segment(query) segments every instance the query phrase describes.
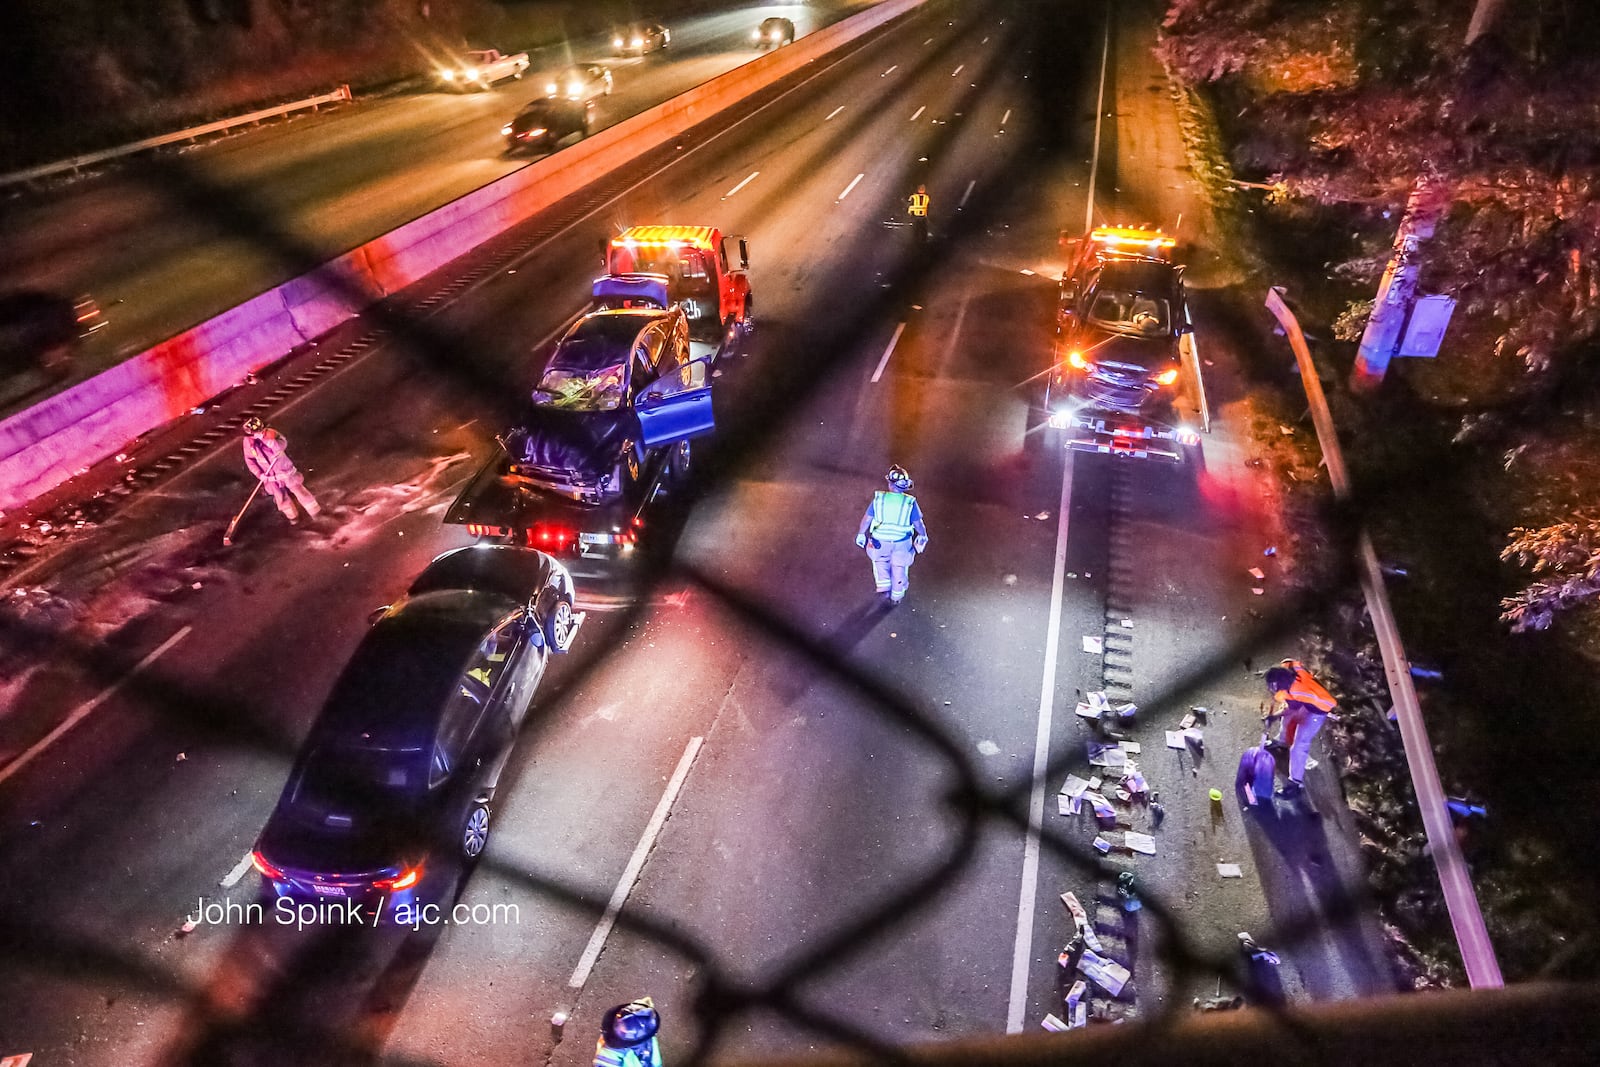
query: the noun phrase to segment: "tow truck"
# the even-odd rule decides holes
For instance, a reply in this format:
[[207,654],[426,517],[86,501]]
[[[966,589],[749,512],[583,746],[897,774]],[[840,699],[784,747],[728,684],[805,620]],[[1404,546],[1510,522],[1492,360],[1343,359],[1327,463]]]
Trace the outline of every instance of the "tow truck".
[[749,257],[746,239],[736,235],[724,236],[718,229],[706,226],[646,225],[627,228],[606,242],[605,267],[609,279],[625,279],[643,276],[665,278],[669,304],[682,308],[688,319],[691,338],[698,343],[717,345],[719,355],[753,332],[753,298],[748,275]]
[[1176,401],[1184,374],[1184,355],[1192,328],[1182,282],[1183,267],[1172,262],[1175,239],[1153,227],[1103,226],[1065,244],[1077,251],[1061,281],[1054,360],[1044,398],[1049,427],[1065,432],[1064,446],[1071,450],[1182,462],[1184,448],[1198,443],[1198,434],[1179,419]]

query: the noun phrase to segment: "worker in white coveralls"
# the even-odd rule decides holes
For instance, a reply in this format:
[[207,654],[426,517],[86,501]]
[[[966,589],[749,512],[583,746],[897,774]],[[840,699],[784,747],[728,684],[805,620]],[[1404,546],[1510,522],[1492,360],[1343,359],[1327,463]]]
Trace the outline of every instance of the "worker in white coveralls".
[[287,455],[287,439],[276,430],[266,426],[260,418],[250,417],[242,425],[244,458],[250,471],[273,499],[282,514],[295,524],[300,516],[295,502],[313,519],[321,513],[321,507],[304,484],[303,477]]
[[897,604],[904,599],[908,585],[908,570],[916,555],[926,550],[928,538],[919,504],[908,492],[913,486],[912,478],[903,467],[894,464],[887,474],[888,491],[876,492],[861,521],[856,540],[856,545],[865,549],[872,562],[876,591],[889,594],[891,602]]

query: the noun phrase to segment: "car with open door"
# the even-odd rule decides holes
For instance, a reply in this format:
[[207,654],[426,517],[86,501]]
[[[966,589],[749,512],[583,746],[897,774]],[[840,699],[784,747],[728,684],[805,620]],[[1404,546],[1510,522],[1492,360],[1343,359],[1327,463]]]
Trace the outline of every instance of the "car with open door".
[[418,576],[402,598],[373,612],[368,631],[341,673],[292,765],[287,783],[251,854],[268,897],[292,902],[321,901],[404,922],[403,911],[450,898],[487,844],[497,786],[552,654],[569,651],[584,619],[574,608],[576,593],[568,570],[548,554],[509,546],[470,546],[443,554]]
[[570,565],[583,560],[613,561],[630,557],[650,530],[656,500],[688,477],[692,441],[714,432],[709,347],[692,344],[683,308],[667,306],[665,278],[607,278],[596,281],[596,297],[602,306],[576,322],[555,346],[540,375],[519,424],[497,439],[497,450],[446,512],[445,523],[465,525],[479,539],[530,546],[561,556]]

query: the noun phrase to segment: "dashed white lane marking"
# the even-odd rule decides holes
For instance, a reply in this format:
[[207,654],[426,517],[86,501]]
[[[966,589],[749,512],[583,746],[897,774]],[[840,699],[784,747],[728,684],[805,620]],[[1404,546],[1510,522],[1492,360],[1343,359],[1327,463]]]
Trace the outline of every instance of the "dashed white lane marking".
[[853,190],[864,177],[864,173],[859,173],[844,189],[836,199],[836,203],[842,202]]
[[965,64],[961,64],[953,71],[951,77],[957,77],[964,68]]
[[968,184],[958,205],[958,211],[963,209],[975,186],[975,179],[968,182]]
[[876,383],[880,381],[895,348],[906,328],[906,322],[902,321],[897,326],[871,378],[871,382]]
[[925,106],[920,106],[913,114],[908,121],[915,121],[923,114],[926,109]]
[[1007,109],[1004,113],[1000,122],[1000,126],[1004,127],[1008,121],[1011,113],[1011,109]]
[[1058,513],[1058,535],[1055,549],[1050,610],[1048,618],[1042,683],[1034,757],[1028,828],[1026,837],[1011,981],[1007,1027],[1008,1034],[1022,1032],[1027,1002],[1028,979],[1032,956],[1033,925],[1036,906],[1040,846],[1058,656],[1073,468],[1072,456],[1069,452],[1063,458],[1062,486]]
[[885,77],[894,71],[898,68],[898,64],[892,65],[881,74],[880,77]]
[[755,171],[750,174],[721,197],[722,200],[726,200],[739,192],[759,175],[760,171]]
[[0,770],[0,784],[15,775],[91,713],[117,693],[127,681],[139,674],[187,636],[191,632],[192,626],[185,626],[144,657],[125,675],[112,685],[88,701],[80,705],[50,732]]
[[251,852],[247,852],[234,868],[233,867],[225,877],[219,881],[219,885],[224,888],[230,888],[237,884],[251,868],[252,860]]
[[830,120],[844,110],[844,105],[837,107],[825,117],[824,121],[828,121]]
[[569,988],[582,989],[595,965],[613,926],[643,868],[644,864],[703,743],[703,737],[694,736],[690,740],[617,885],[569,981]]

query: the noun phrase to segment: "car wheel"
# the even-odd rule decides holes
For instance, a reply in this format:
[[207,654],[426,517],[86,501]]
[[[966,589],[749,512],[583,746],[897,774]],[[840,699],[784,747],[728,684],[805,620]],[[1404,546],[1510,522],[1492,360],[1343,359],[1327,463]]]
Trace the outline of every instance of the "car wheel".
[[543,618],[543,630],[548,645],[554,652],[565,653],[569,651],[575,639],[577,631],[576,619],[571,601],[566,595],[560,595]]
[[669,461],[669,473],[673,484],[681,486],[687,482],[692,468],[692,454],[691,441],[681,441],[675,446]]
[[475,863],[481,856],[486,846],[490,827],[490,812],[487,805],[480,802],[471,807],[463,824],[459,842],[463,859],[469,863]]

